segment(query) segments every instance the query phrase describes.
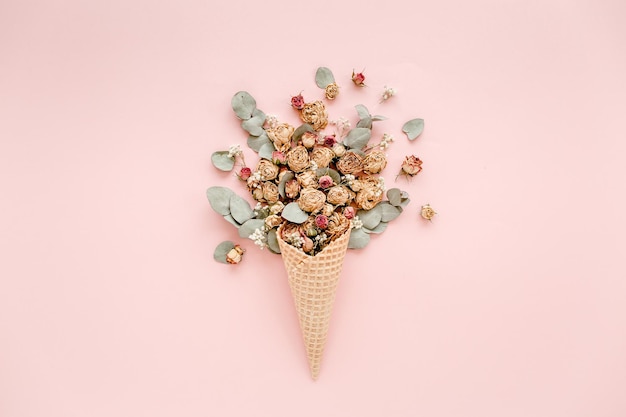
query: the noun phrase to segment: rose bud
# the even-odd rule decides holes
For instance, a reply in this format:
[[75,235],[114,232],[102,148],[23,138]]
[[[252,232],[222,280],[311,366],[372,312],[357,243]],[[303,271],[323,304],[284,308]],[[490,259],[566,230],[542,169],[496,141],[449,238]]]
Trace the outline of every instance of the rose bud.
[[324,137],[324,144],[329,147],[333,147],[334,146],[336,142],[335,137],[334,135],[329,135]]
[[349,206],[345,208],[344,207],[343,214],[349,220],[355,217],[356,213],[356,211],[354,207]]
[[305,102],[303,97],[302,94],[300,94],[296,96],[292,96],[291,101],[291,103],[292,107],[298,110],[302,110],[304,106]]
[[333,185],[333,181],[331,177],[327,175],[323,175],[325,176],[320,177],[319,182],[319,186],[324,189],[331,187]]
[[250,177],[252,173],[250,168],[248,167],[242,167],[238,175],[241,180],[246,180]]
[[328,217],[320,214],[316,216],[315,221],[316,226],[322,229],[326,229],[328,226]]
[[285,164],[286,160],[286,157],[284,153],[280,151],[273,151],[272,156],[272,160],[275,165]]
[[364,83],[365,77],[363,73],[364,72],[356,73],[355,74],[354,69],[352,75],[352,80],[354,84],[360,87],[364,87],[365,85]]
[[313,147],[317,142],[318,137],[316,133],[307,131],[301,136],[302,145],[309,149]]
[[235,247],[228,252],[226,256],[226,261],[230,264],[237,264],[241,262],[244,251],[239,245],[235,245]]
[[405,157],[405,162],[402,163],[401,170],[402,175],[414,176],[418,174],[422,169],[422,161],[414,155]]
[[431,221],[433,217],[437,214],[432,208],[429,204],[427,204],[422,206],[420,215],[425,219]]

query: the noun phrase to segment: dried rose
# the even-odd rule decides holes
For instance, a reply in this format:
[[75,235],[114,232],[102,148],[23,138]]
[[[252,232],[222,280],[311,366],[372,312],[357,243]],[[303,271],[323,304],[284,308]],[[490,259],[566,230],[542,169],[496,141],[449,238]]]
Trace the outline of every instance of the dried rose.
[[304,132],[301,138],[302,145],[309,149],[313,147],[314,147],[317,142],[318,135],[314,132],[313,132],[308,131]]
[[290,169],[295,172],[300,172],[306,169],[310,165],[309,156],[307,149],[303,146],[298,146],[288,152],[287,157],[287,163]]
[[319,182],[318,181],[320,188],[325,189],[331,187],[333,184],[333,180],[330,176],[326,175],[320,177]]
[[300,234],[300,226],[297,224],[286,222],[279,228],[279,235],[281,239],[286,240],[288,239],[291,234],[292,236],[295,232],[296,233]]
[[327,168],[333,160],[335,156],[334,152],[329,148],[320,146],[315,148],[311,152],[310,157],[311,161],[315,162],[318,168]]
[[339,92],[339,88],[337,84],[335,83],[331,83],[326,86],[325,91],[325,95],[328,100],[332,100],[336,98],[338,96]]
[[284,153],[280,151],[273,151],[272,154],[272,160],[275,165],[285,164],[286,160],[286,157]]
[[299,183],[302,188],[315,188],[318,186],[318,182],[316,174],[314,171],[306,171],[296,175],[296,177]]
[[328,226],[328,217],[322,214],[321,214],[317,216],[316,215],[315,222],[316,226],[322,229],[326,229]]
[[356,213],[356,209],[354,207],[350,206],[345,208],[344,207],[343,214],[347,219],[351,219],[355,217]]
[[352,80],[354,84],[360,87],[364,87],[365,85],[364,83],[365,77],[363,73],[364,72],[356,73],[355,74],[354,69],[352,75]]
[[264,182],[262,187],[263,193],[263,198],[269,203],[274,203],[278,201],[279,197],[279,195],[278,186],[274,183],[270,181],[265,181],[267,182]]
[[235,245],[235,247],[228,252],[226,256],[226,261],[230,264],[237,264],[241,262],[244,251],[241,247],[240,245]]
[[252,172],[250,168],[248,167],[242,167],[240,171],[239,172],[238,177],[242,180],[246,180],[251,176]]
[[352,151],[347,151],[337,162],[337,168],[341,173],[346,174],[355,174],[363,170],[363,161],[361,156]]
[[253,199],[259,202],[264,202],[265,200],[263,196],[263,189],[262,187],[258,187],[251,190],[251,191]]
[[273,228],[279,226],[283,221],[282,217],[274,214],[265,218],[265,223],[269,228]]
[[300,196],[298,202],[299,207],[303,210],[310,213],[317,212],[323,208],[326,201],[326,196],[323,192],[313,188],[306,188],[300,191]]
[[432,207],[428,204],[422,206],[420,215],[425,219],[431,221],[433,217],[437,214]]
[[300,92],[300,94],[296,96],[292,96],[291,101],[291,103],[292,107],[298,110],[301,110],[304,106],[305,103],[302,95]]
[[267,135],[274,144],[276,149],[282,152],[286,152],[290,149],[291,145],[291,139],[295,129],[294,127],[286,123],[279,123],[276,127],[266,130]]
[[326,127],[328,123],[328,117],[324,103],[321,101],[316,101],[312,103],[306,103],[303,108],[300,114],[301,119],[306,123],[312,125],[313,129],[317,131],[322,129]]
[[373,151],[366,155],[363,161],[363,172],[370,174],[375,174],[379,173],[386,167],[387,163],[387,159],[385,153],[381,151]]
[[340,143],[335,143],[333,147],[332,146],[332,150],[336,156],[337,157],[341,157],[346,153],[346,149],[344,145]]
[[337,185],[339,186],[332,187],[327,194],[327,201],[334,205],[344,205],[351,201],[354,197],[354,193],[352,192],[344,186]]
[[273,214],[280,214],[284,208],[284,204],[281,202],[279,201],[275,203],[270,207],[270,213]]
[[329,147],[333,147],[336,142],[335,135],[328,135],[324,137],[324,145]]
[[422,162],[417,156],[412,155],[406,157],[404,162],[402,163],[401,170],[401,174],[411,176],[411,177],[417,175],[422,169]]
[[331,240],[333,240],[347,232],[350,227],[350,220],[340,213],[333,213],[328,220],[328,226],[326,230],[326,233],[331,236]]
[[291,199],[295,199],[298,195],[300,191],[300,184],[297,179],[293,179],[288,181],[287,181],[285,185],[285,193],[287,197]]
[[325,204],[321,211],[321,214],[323,214],[327,216],[330,216],[334,211],[334,206],[331,204]]
[[256,170],[259,174],[262,181],[266,181],[273,180],[278,176],[279,171],[279,167],[270,161],[265,159],[261,159],[258,164]]
[[383,198],[383,194],[380,185],[379,179],[372,177],[367,177],[359,181],[358,181],[360,188],[357,193],[355,201],[356,201],[358,207],[365,210],[369,210],[375,207]]

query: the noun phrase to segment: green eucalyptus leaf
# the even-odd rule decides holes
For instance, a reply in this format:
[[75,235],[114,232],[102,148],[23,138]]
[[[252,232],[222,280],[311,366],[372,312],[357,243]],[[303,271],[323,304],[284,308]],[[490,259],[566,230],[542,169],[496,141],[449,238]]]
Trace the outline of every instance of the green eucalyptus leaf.
[[402,130],[407,136],[409,140],[414,140],[423,132],[424,128],[424,120],[419,118],[411,120],[407,122],[402,126]]
[[247,238],[254,233],[256,229],[261,229],[265,226],[265,221],[260,219],[252,219],[245,221],[241,226],[238,231],[240,238]]
[[230,171],[234,168],[235,158],[230,156],[228,151],[216,151],[211,156],[211,160],[214,166],[218,169],[222,171]]
[[370,117],[368,117],[360,119],[356,126],[358,128],[364,128],[371,129],[372,127],[372,123],[373,119]]
[[230,211],[232,216],[239,224],[243,224],[253,216],[252,211],[253,211],[249,203],[237,194],[233,194],[230,199]]
[[358,127],[349,131],[344,141],[344,145],[350,148],[361,149],[365,147],[371,137],[371,130],[367,128],[362,128]]
[[359,104],[355,106],[355,108],[360,119],[365,119],[371,117],[371,116],[368,110],[364,105],[360,104]]
[[257,108],[253,111],[253,117],[261,119],[263,119],[263,123],[264,123],[267,117],[265,113],[261,110]]
[[325,67],[319,67],[316,72],[315,80],[318,87],[324,89],[330,84],[335,82],[334,76],[332,72],[329,68]]
[[372,121],[380,121],[387,120],[387,117],[380,115],[376,115],[372,117]]
[[402,200],[402,191],[397,188],[393,188],[388,190],[386,194],[389,201],[393,206],[398,206],[401,204]]
[[318,179],[325,175],[327,175],[331,177],[335,183],[335,184],[339,184],[341,181],[341,177],[339,173],[335,170],[331,168],[320,168],[316,170],[316,175]]
[[348,248],[353,249],[360,249],[366,247],[370,240],[370,235],[362,229],[352,229],[349,240],[348,244]]
[[409,204],[411,200],[408,198],[404,199],[403,199],[400,205],[400,207],[405,208]]
[[242,225],[236,221],[233,216],[229,214],[224,216],[224,219],[237,228],[238,228]]
[[209,202],[214,211],[215,211],[221,215],[225,216],[230,214],[230,199],[232,195],[235,195],[233,191],[225,187],[215,186],[207,189],[206,193]]
[[296,202],[288,203],[284,208],[282,212],[282,217],[287,220],[293,223],[300,224],[307,220],[309,216],[306,212],[302,210]]
[[364,152],[360,149],[350,149],[350,152],[352,152],[362,157],[363,159],[366,155],[365,152]]
[[274,253],[280,254],[281,253],[277,237],[277,230],[275,229],[271,229],[268,233],[267,240],[268,248]]
[[388,225],[388,222],[383,222],[381,221],[375,228],[371,229],[369,229],[363,228],[366,233],[371,234],[379,234],[385,231]]
[[272,160],[272,153],[276,150],[273,143],[269,142],[261,146],[258,152],[259,157],[270,160]]
[[295,178],[295,174],[291,171],[287,171],[282,177],[278,185],[278,189],[280,197],[286,198],[285,189],[286,183],[291,180]]
[[266,132],[263,128],[263,125],[265,121],[265,116],[263,113],[262,117],[254,116],[247,120],[243,120],[241,126],[245,130],[253,136],[260,136]]
[[303,124],[294,130],[294,132],[292,136],[292,140],[297,143],[305,132],[316,132],[310,124]]
[[247,142],[248,146],[256,152],[259,152],[260,148],[264,145],[266,144],[270,144],[271,146],[271,142],[264,130],[264,132],[259,136],[256,136],[250,135],[247,140]]
[[231,241],[224,241],[218,245],[214,251],[213,258],[218,262],[227,264],[228,263],[226,259],[228,253],[234,248],[235,248],[235,244]]
[[376,206],[381,208],[381,220],[384,222],[388,222],[398,217],[403,211],[402,207],[397,207],[392,205],[388,202],[381,202]]
[[379,203],[375,207],[370,210],[358,210],[357,215],[362,222],[364,227],[368,229],[372,229],[376,227],[380,222],[382,218],[382,211]]
[[231,101],[231,105],[237,117],[243,120],[246,120],[251,118],[256,108],[256,101],[248,92],[244,91],[239,91],[232,97]]

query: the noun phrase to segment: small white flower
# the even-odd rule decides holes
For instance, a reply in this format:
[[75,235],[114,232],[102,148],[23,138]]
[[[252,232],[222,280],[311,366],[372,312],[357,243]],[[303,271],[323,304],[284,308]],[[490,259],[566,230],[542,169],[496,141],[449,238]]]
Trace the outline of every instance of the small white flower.
[[267,245],[267,237],[266,233],[262,230],[257,228],[249,237],[249,239],[253,240],[255,245],[259,246],[261,248],[259,249],[264,249]]
[[269,129],[275,128],[278,124],[279,122],[277,116],[273,115],[267,115],[266,118],[264,125],[264,128]]
[[357,229],[359,229],[363,227],[363,223],[359,218],[358,216],[355,216],[351,221],[352,228]]
[[238,144],[234,145],[230,145],[229,150],[228,157],[232,158],[238,156],[242,154],[242,150],[240,145]]
[[384,88],[384,90],[381,99],[381,103],[387,100],[396,94],[396,93],[395,89],[392,88],[385,85]]
[[310,169],[313,170],[317,170],[318,168],[318,166],[316,162],[315,161],[311,161]]

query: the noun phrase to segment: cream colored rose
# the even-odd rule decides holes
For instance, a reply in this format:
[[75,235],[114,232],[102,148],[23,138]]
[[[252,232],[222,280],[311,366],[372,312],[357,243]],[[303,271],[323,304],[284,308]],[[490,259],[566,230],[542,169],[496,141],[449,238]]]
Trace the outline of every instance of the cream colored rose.
[[327,201],[334,205],[344,205],[350,202],[354,198],[355,194],[346,187],[344,186],[335,186],[330,188],[327,195]]
[[301,137],[301,139],[302,145],[309,149],[314,147],[317,142],[318,137],[317,133],[308,131],[305,131]]
[[318,180],[315,172],[311,171],[306,171],[296,175],[296,177],[299,183],[302,188],[316,188],[318,185]]
[[284,208],[284,204],[281,202],[279,201],[275,203],[270,207],[270,213],[273,214],[280,214]]
[[279,194],[277,185],[272,182],[268,181],[263,183],[262,188],[263,193],[263,197],[269,204],[277,202],[279,198]]
[[422,169],[422,161],[414,155],[410,155],[412,156],[407,156],[401,166],[401,173],[411,176],[417,175]]
[[429,221],[437,214],[432,207],[428,204],[425,205],[421,207],[421,216],[425,219],[429,220]]
[[366,210],[370,210],[375,207],[378,203],[382,201],[383,197],[383,193],[377,188],[367,187],[360,190],[357,194],[355,200],[359,208]]
[[282,152],[286,152],[290,149],[291,145],[291,139],[294,132],[294,127],[286,123],[280,123],[274,127],[266,130],[267,135],[274,144],[277,150]]
[[343,214],[339,213],[333,213],[329,218],[328,226],[326,232],[331,238],[331,240],[334,240],[342,235],[347,232],[350,227],[350,220],[346,218]]
[[337,84],[335,83],[331,83],[326,86],[325,91],[325,95],[328,100],[332,100],[336,98],[339,93],[339,88]]
[[306,188],[300,191],[300,196],[298,202],[299,207],[303,210],[310,213],[319,211],[323,208],[326,201],[326,196],[323,192],[313,188]]
[[329,216],[333,213],[334,209],[334,206],[331,204],[325,204],[320,213],[328,217]]
[[328,123],[328,117],[324,103],[321,101],[316,101],[312,103],[306,103],[303,108],[300,114],[301,119],[306,123],[311,124],[314,130],[318,131],[326,127]]
[[332,148],[333,153],[334,152],[337,157],[341,157],[346,153],[346,149],[344,145],[340,143],[335,143]]
[[287,157],[287,163],[290,169],[295,172],[299,172],[303,171],[310,165],[309,156],[307,149],[303,146],[298,146],[288,152]]
[[251,191],[253,199],[260,202],[264,202],[265,200],[263,194],[263,190],[262,186],[260,186],[258,187],[251,190]]
[[317,147],[312,150],[310,155],[310,159],[317,164],[318,168],[327,168],[330,164],[335,156],[334,152],[330,148],[324,147]]
[[265,224],[270,228],[278,227],[283,221],[282,217],[278,215],[271,215],[265,218]]
[[270,161],[265,159],[261,159],[258,164],[256,170],[260,175],[260,179],[263,181],[274,180],[278,175],[279,171],[279,167]]
[[352,151],[347,151],[337,162],[337,168],[341,173],[346,174],[355,174],[361,172],[363,168],[363,160],[361,156]]
[[365,173],[374,174],[380,173],[387,165],[387,159],[385,153],[380,151],[373,151],[366,155],[363,161],[363,170]]

